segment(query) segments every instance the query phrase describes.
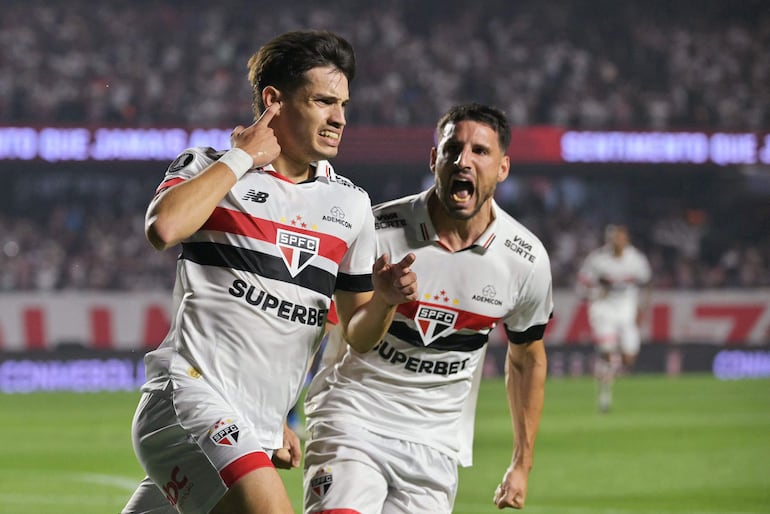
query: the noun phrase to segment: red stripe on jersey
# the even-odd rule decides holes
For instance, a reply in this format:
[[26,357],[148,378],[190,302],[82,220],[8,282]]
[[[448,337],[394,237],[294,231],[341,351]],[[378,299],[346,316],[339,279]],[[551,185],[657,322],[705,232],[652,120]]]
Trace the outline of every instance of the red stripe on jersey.
[[419,308],[423,306],[447,310],[457,313],[457,318],[454,326],[455,330],[465,329],[478,330],[491,329],[499,320],[499,318],[486,316],[471,312],[448,307],[444,305],[425,302],[411,302],[402,304],[397,307],[397,312],[410,319],[414,319]]
[[200,230],[219,231],[248,237],[275,244],[277,240],[277,229],[283,229],[288,231],[319,238],[321,242],[318,254],[339,264],[347,251],[348,247],[344,240],[328,234],[306,230],[289,225],[284,225],[264,219],[254,217],[242,212],[219,207],[218,206]]
[[164,190],[169,188],[177,184],[186,180],[186,178],[176,177],[164,181],[160,184],[156,190],[155,194],[158,194]]
[[329,309],[327,313],[326,323],[329,323],[335,325],[339,324],[339,320],[334,301],[332,301],[330,305]]
[[266,467],[274,467],[271,461],[265,452],[253,452],[240,457],[229,464],[219,472],[222,479],[228,488],[245,475],[254,470]]
[[275,178],[282,180],[289,183],[293,185],[295,184],[292,180],[274,170],[264,169],[261,171],[272,176]]

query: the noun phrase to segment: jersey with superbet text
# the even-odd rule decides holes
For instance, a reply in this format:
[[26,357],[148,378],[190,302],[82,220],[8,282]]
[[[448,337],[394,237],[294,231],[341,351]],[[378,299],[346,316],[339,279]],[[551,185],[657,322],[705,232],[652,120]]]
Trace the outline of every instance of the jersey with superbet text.
[[[170,331],[160,347],[146,356],[148,380],[144,390],[162,387],[172,360],[182,358],[223,396],[254,426],[259,441],[268,449],[281,447],[283,419],[296,401],[304,381],[308,363],[323,334],[324,323],[334,290],[371,291],[371,269],[376,248],[370,199],[365,192],[334,172],[328,161],[318,161],[314,178],[296,185],[268,166],[247,172],[224,197],[201,228],[181,244],[174,295],[174,314]],[[169,168],[158,192],[195,176],[223,154],[208,148],[191,148],[182,153]]]
[[510,342],[517,344],[541,339],[553,309],[549,258],[544,247],[532,233],[494,204],[494,222],[470,248],[452,253],[440,244],[427,212],[427,199],[432,191],[426,192],[377,206],[374,211],[379,253],[389,252],[394,263],[410,252],[415,252],[416,260],[412,267],[418,278],[419,300],[399,306],[393,323],[384,339],[371,351],[362,354],[348,349],[337,366],[325,370],[316,376],[309,390],[306,406],[310,427],[319,422],[359,423],[375,433],[425,444],[456,457],[464,466],[470,463],[469,451],[473,413],[465,411],[466,405],[475,403],[472,388],[474,373],[479,367],[490,332],[502,320]]

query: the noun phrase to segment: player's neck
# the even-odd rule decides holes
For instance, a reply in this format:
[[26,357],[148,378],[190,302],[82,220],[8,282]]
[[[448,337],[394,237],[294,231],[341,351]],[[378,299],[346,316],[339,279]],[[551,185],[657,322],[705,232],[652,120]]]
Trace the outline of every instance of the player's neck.
[[297,161],[292,159],[288,156],[281,154],[272,164],[276,172],[295,183],[303,182],[311,178],[315,173],[315,168],[308,163],[303,161]]
[[448,215],[435,201],[429,210],[432,223],[442,246],[453,252],[461,251],[473,245],[487,229],[493,220],[493,213],[490,205],[486,205],[477,213],[469,219],[457,219]]

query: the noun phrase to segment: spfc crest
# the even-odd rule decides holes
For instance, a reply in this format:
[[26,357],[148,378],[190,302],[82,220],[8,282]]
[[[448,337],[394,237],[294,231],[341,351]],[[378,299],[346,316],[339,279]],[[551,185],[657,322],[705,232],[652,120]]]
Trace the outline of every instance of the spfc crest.
[[216,445],[225,446],[236,446],[239,438],[239,427],[234,423],[228,421],[219,420],[210,431],[209,437]]
[[418,309],[414,318],[424,345],[427,346],[437,339],[447,336],[454,332],[458,313],[453,310],[421,304]]
[[319,469],[315,476],[311,479],[310,484],[311,489],[317,497],[322,498],[327,493],[333,482],[333,478],[330,467],[325,467]]
[[320,239],[316,237],[281,229],[277,229],[277,233],[276,244],[280,250],[282,258],[288,269],[292,277],[294,277],[301,272],[318,253]]

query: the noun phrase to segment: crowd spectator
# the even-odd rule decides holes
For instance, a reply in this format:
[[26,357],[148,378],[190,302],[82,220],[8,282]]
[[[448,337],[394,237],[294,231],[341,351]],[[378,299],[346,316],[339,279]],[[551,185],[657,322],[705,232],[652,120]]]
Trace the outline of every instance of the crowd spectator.
[[[578,129],[631,129],[768,130],[770,117],[770,13],[763,0],[700,0],[673,2],[662,0],[524,1],[436,2],[335,0],[332,4],[300,0],[266,9],[246,0],[223,0],[217,3],[137,0],[86,1],[5,0],[0,21],[0,125],[37,125],[233,127],[250,108],[242,64],[258,45],[279,33],[299,28],[325,28],[342,34],[353,44],[360,62],[348,115],[352,125],[427,126],[452,103],[476,101],[500,106],[518,127],[545,124]],[[770,287],[770,233],[767,229],[768,209],[748,210],[742,198],[711,202],[710,208],[682,206],[682,195],[668,205],[650,205],[617,219],[612,202],[626,208],[631,202],[606,191],[592,194],[584,178],[511,178],[498,188],[498,201],[542,239],[551,254],[555,287],[572,288],[577,264],[600,241],[602,227],[609,222],[627,222],[638,245],[650,258],[656,288]],[[153,253],[143,236],[143,209],[149,193],[134,186],[87,179],[89,187],[119,188],[117,195],[104,191],[57,191],[55,178],[36,183],[34,195],[17,192],[0,200],[0,291],[169,289],[173,282],[174,252]],[[389,190],[390,198],[409,193],[395,184]],[[32,213],[22,207],[32,202],[45,207]]]
[[[578,265],[591,249],[601,244],[604,226],[611,221],[627,223],[638,247],[648,255],[653,271],[653,287],[657,289],[755,288],[770,286],[770,235],[759,223],[753,233],[740,233],[729,223],[713,223],[710,218],[720,218],[719,211],[651,207],[631,217],[625,209],[620,216],[598,209],[589,181],[574,178],[511,177],[498,188],[496,199],[505,210],[518,217],[535,232],[549,250],[555,289],[569,289],[573,287]],[[173,284],[176,252],[155,252],[144,239],[144,215],[142,203],[148,193],[130,181],[115,182],[85,194],[76,195],[46,186],[44,178],[35,180],[34,198],[38,205],[51,206],[31,212],[23,207],[31,202],[23,189],[16,191],[15,202],[0,208],[0,291],[112,290],[119,291],[162,289],[170,290]],[[761,208],[742,205],[743,219],[767,219]],[[739,209],[730,205],[723,207],[735,217]],[[66,204],[55,200],[59,197],[68,198]],[[680,200],[673,198],[669,206],[677,205]],[[750,224],[737,219],[736,224]],[[414,191],[397,191],[404,195]],[[56,182],[55,174],[48,179]],[[113,201],[119,195],[122,202]]]
[[684,128],[753,130],[770,124],[770,13],[762,0],[707,0],[672,2],[663,0],[521,1],[492,0],[483,2],[448,0],[436,2],[334,0],[331,4],[303,0],[264,8],[243,0],[224,0],[216,3],[133,0],[51,2],[46,0],[6,0],[0,20],[0,124],[68,124],[230,126],[239,121],[250,96],[241,63],[260,44],[275,34],[298,28],[326,28],[344,35],[354,46],[362,64],[352,96],[349,120],[359,125],[429,125],[448,105],[472,99],[504,108],[514,125],[547,124],[586,129],[663,129]]

